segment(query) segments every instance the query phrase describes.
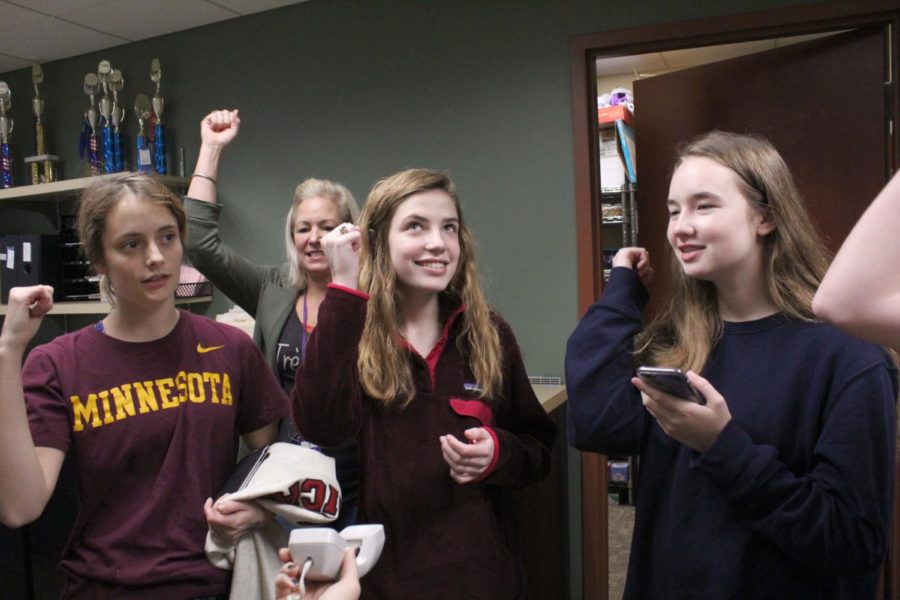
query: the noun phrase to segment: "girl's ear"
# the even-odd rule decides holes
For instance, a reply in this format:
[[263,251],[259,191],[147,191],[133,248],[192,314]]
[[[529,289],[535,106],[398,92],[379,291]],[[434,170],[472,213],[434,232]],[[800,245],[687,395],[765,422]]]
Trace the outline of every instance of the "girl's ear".
[[95,263],[92,263],[91,265],[95,272],[99,275],[107,275],[107,268],[103,260],[99,260]]
[[757,231],[759,236],[763,236],[767,235],[776,229],[776,225],[768,210],[763,216],[762,220],[758,226]]

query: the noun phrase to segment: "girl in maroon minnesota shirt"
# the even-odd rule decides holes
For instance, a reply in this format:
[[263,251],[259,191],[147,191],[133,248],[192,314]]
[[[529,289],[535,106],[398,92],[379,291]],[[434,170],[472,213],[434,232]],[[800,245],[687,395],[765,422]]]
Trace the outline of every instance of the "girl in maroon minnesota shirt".
[[322,242],[331,267],[332,282],[321,305],[318,324],[309,341],[292,396],[295,422],[304,438],[327,447],[356,437],[363,471],[359,523],[383,523],[387,539],[379,562],[362,580],[363,596],[382,598],[515,598],[523,593],[521,572],[511,541],[514,513],[508,510],[509,491],[547,475],[555,429],[532,391],[514,335],[506,322],[490,310],[481,289],[474,259],[474,241],[463,219],[453,183],[443,172],[413,168],[382,180],[371,190],[357,227],[347,222],[325,236]]
[[0,339],[0,523],[15,528],[38,518],[51,497],[66,454],[72,454],[80,509],[60,565],[66,576],[63,598],[226,598],[230,574],[211,565],[203,552],[207,529],[231,541],[263,519],[259,507],[232,501],[210,502],[234,467],[238,432],[252,449],[275,440],[277,420],[287,412],[286,398],[252,339],[235,328],[177,309],[173,300],[181,263],[186,218],[179,199],[160,183],[145,175],[125,173],[98,180],[85,191],[80,202],[79,232],[87,258],[102,277],[101,285],[114,308],[103,320],[33,349],[22,367],[25,349],[52,306],[53,289],[46,285],[12,289]]

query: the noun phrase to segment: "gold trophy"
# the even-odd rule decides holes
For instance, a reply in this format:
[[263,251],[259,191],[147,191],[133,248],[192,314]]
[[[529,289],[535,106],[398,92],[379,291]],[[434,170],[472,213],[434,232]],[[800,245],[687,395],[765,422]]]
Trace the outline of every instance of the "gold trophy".
[[97,136],[98,116],[98,112],[94,105],[95,101],[94,97],[99,89],[100,84],[97,75],[93,73],[87,73],[84,79],[84,92],[90,97],[90,104],[88,109],[84,114],[84,127],[82,136],[82,147],[87,147],[90,170],[90,175],[93,176],[101,174],[101,168],[99,156],[99,141]]
[[35,94],[32,103],[34,118],[35,152],[35,156],[25,158],[25,162],[30,164],[31,180],[33,184],[55,182],[57,177],[55,162],[59,158],[54,155],[47,154],[44,125],[42,119],[44,108],[44,102],[40,95],[38,84],[43,83],[43,72],[40,65],[34,64],[32,68],[32,78]]

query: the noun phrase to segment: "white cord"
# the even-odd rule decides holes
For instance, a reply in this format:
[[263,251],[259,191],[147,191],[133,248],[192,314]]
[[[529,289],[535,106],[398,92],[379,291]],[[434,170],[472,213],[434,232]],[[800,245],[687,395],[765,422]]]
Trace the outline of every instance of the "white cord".
[[301,598],[304,598],[306,596],[305,585],[305,578],[307,574],[313,563],[312,558],[307,558],[304,564],[302,571],[300,575],[300,582],[299,580]]
[[313,563],[312,558],[307,558],[299,577],[299,583],[300,591],[299,595],[295,593],[288,594],[287,600],[302,600],[306,596],[305,583],[305,578]]

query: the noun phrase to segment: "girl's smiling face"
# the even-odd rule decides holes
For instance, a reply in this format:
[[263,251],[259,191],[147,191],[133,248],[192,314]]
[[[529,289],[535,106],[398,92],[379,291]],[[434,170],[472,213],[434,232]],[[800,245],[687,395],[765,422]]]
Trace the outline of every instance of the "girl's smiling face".
[[402,293],[409,294],[417,293],[436,294],[446,289],[456,273],[460,252],[459,229],[459,216],[453,199],[444,191],[431,190],[411,195],[398,205],[390,223],[388,242],[392,264],[397,276],[398,286]]
[[753,208],[739,185],[737,173],[709,158],[701,157],[689,157],[684,159],[673,174],[667,204],[670,217],[667,230],[667,238],[687,276],[712,282],[718,286],[748,278],[757,279],[762,272],[763,254],[763,238],[775,228],[760,211]]

